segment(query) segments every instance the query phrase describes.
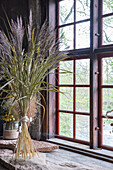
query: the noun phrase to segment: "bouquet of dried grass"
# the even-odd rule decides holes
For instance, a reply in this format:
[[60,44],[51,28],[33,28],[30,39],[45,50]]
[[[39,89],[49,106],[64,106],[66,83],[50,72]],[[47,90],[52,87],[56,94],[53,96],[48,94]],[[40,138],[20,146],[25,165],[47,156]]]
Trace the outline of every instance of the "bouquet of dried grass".
[[[16,160],[18,159],[20,154],[21,154],[23,158],[34,156],[35,152],[35,148],[34,147],[30,136],[28,130],[27,122],[29,121],[27,115],[28,109],[30,118],[30,104],[37,92],[41,94],[40,92],[44,90],[55,91],[53,92],[58,92],[57,88],[46,82],[45,81],[45,77],[50,74],[52,69],[56,69],[58,62],[64,59],[65,55],[58,50],[58,42],[55,41],[55,31],[52,31],[46,21],[42,26],[38,34],[37,34],[35,29],[32,25],[32,12],[30,12],[29,23],[27,28],[23,27],[22,18],[17,18],[17,22],[11,21],[8,20],[10,28],[10,32],[7,33],[7,35],[2,31],[0,31],[0,66],[2,71],[0,71],[0,79],[5,79],[6,81],[4,85],[0,88],[1,94],[5,91],[8,95],[4,98],[13,98],[12,102],[10,106],[9,113],[10,115],[11,110],[16,103],[18,103],[21,115],[20,121],[22,124],[22,128],[19,134],[18,141],[15,151],[15,156]],[[23,39],[26,33],[27,39],[28,49],[23,49]],[[4,89],[8,84],[10,88],[6,90]],[[45,107],[39,103],[39,105],[43,107],[45,113]]]

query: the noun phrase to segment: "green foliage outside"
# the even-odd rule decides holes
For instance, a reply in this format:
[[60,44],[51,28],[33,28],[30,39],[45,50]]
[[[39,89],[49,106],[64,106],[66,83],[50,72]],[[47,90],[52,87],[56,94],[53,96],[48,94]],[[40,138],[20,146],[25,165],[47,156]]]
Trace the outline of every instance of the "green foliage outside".
[[72,114],[60,113],[60,135],[61,135],[69,137],[73,137],[73,115]]

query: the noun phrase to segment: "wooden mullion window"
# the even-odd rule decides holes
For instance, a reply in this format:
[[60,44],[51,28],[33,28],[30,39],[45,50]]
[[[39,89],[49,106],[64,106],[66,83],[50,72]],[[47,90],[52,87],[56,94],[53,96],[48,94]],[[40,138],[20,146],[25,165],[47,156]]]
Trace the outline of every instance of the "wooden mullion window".
[[[76,27],[75,22],[74,25],[74,49],[76,49]],[[76,21],[76,11],[75,13],[76,9],[76,1],[74,1],[74,22]],[[74,117],[74,121],[76,119],[75,115]],[[75,137],[75,132],[74,135]],[[74,69],[75,69],[75,68],[74,67]],[[75,81],[75,80],[74,79],[74,81]]]
[[[89,112],[80,111],[76,110],[78,106],[76,107],[77,96],[79,91],[84,89],[85,90],[84,88],[90,89],[90,85],[89,84],[81,83],[80,84],[76,82],[76,62],[83,59],[89,59],[89,55],[90,51],[87,55],[87,50],[85,47],[85,52],[83,56],[79,55],[80,56],[75,56],[75,54],[72,54],[70,58],[60,63],[64,63],[68,62],[73,65],[71,66],[70,64],[71,70],[69,70],[73,72],[73,76],[71,76],[71,80],[72,79],[68,84],[69,79],[65,84],[64,82],[66,81],[63,79],[63,77],[61,81],[59,77],[58,80],[58,84],[59,90],[63,90],[67,91],[69,90],[71,95],[70,102],[71,107],[69,108],[65,106],[65,104],[64,102],[64,106],[61,107],[61,98],[63,103],[64,100],[66,100],[66,98],[61,97],[61,94],[58,94],[58,98],[57,116],[58,116],[57,120],[57,133],[59,136],[61,138],[70,140],[75,141],[86,144],[89,144],[89,142],[84,140],[83,141],[76,137],[78,132],[76,134],[77,128],[76,124],[77,126],[76,118],[79,119],[79,117],[83,116],[90,117],[90,116]],[[78,40],[82,39],[79,36],[77,40],[77,36],[79,35],[76,35],[82,33],[80,32],[77,33],[77,29],[80,30],[79,28],[83,29],[84,28],[86,27],[88,21],[89,24],[90,20],[91,19],[87,18],[77,19],[76,10],[77,5],[76,0],[72,0],[74,1],[71,1],[73,6],[73,10],[72,14],[73,16],[71,20],[69,20],[65,23],[61,23],[61,20],[57,26],[58,30],[59,39],[63,30],[64,32],[65,33],[66,28],[68,31],[70,27],[71,31],[71,35],[69,31],[66,32],[67,33],[66,36],[69,34],[72,39],[73,36],[73,39],[71,41],[71,48],[69,49],[64,49],[65,45],[62,49],[59,50],[68,50],[72,51],[72,49],[75,53],[75,49],[83,46],[84,49],[84,43],[83,45],[79,47]],[[70,131],[70,134],[66,134],[66,132],[62,132],[62,125],[61,118],[63,122],[63,117],[65,121],[65,118],[67,116],[70,122],[71,119],[71,128],[72,134]],[[60,12],[60,8],[59,6],[60,2],[63,4],[63,3],[68,1],[66,0],[67,1],[63,0],[65,1],[61,1],[58,3],[58,10],[59,8],[58,14],[58,19],[59,21]],[[69,38],[67,37],[66,37],[67,39]],[[82,48],[79,50],[79,51],[82,49]],[[73,42],[73,46],[72,44]],[[84,52],[80,51],[83,52],[81,54]]]
[[[67,115],[65,116],[70,115],[72,119],[72,124],[73,132],[71,136],[64,136],[59,133],[57,133],[59,136],[61,138],[78,142],[82,143],[89,144],[89,142],[79,139],[77,139],[77,135],[76,131],[77,127],[76,121],[77,123],[77,116],[86,116],[90,118],[90,144],[90,148],[95,148],[100,147],[109,149],[113,150],[113,147],[109,146],[105,146],[105,140],[103,144],[102,137],[104,132],[103,129],[103,125],[102,120],[104,123],[105,116],[103,113],[103,91],[106,90],[113,89],[113,85],[111,84],[107,84],[107,85],[102,83],[102,60],[103,60],[108,57],[112,57],[113,55],[113,51],[111,47],[109,47],[113,45],[112,41],[112,37],[110,41],[103,42],[103,38],[105,40],[104,34],[103,33],[103,29],[105,32],[105,26],[107,22],[106,19],[108,19],[112,20],[113,14],[113,12],[110,8],[110,11],[106,12],[103,7],[104,0],[99,1],[91,0],[90,13],[90,18],[87,18],[77,19],[76,6],[77,8],[77,0],[73,0],[74,4],[74,13],[73,20],[64,24],[58,24],[58,31],[62,28],[66,28],[70,26],[73,26],[73,47],[69,49],[65,49],[71,54],[71,57],[67,60],[65,61],[73,61],[73,83],[69,84],[70,83],[61,83],[63,82],[58,83],[59,90],[61,88],[71,88],[73,92],[72,94],[73,100],[73,105],[71,109],[72,110],[63,110],[58,103],[57,112],[58,112],[58,122],[57,126],[58,128],[57,132],[61,131],[60,130],[60,121],[59,117],[61,113]],[[90,58],[90,83],[88,84],[81,84],[76,82],[76,74],[77,76],[76,67],[76,62],[81,60],[83,59],[87,59]],[[86,87],[90,89],[90,111],[86,113],[83,110],[79,112],[77,109],[77,89],[82,89],[83,87],[84,91]],[[77,32],[77,29],[79,29],[80,24],[88,24],[86,23],[90,22],[90,47],[86,48],[79,48],[78,43],[79,38],[77,39],[78,34],[82,32]],[[113,116],[108,116],[108,119],[112,120]],[[59,103],[60,98],[58,96],[58,101]],[[109,25],[109,21],[108,23],[108,27],[113,25]],[[62,2],[64,1],[60,1],[58,2]]]
[[[66,15],[66,19],[65,17],[64,22],[59,21],[60,15],[60,11],[59,13],[60,9],[59,5],[60,3],[62,4],[61,7],[64,8],[66,7],[64,5],[64,7],[62,6],[65,1],[67,3],[67,0],[64,0],[64,1],[60,1],[57,3],[58,7],[58,19],[59,23],[58,23],[57,27],[59,31],[58,30],[59,37],[63,37],[62,34],[63,31],[65,36],[66,35],[69,40],[65,43],[64,44],[63,48],[60,49],[62,50],[66,50],[83,49],[87,47],[88,49],[90,45],[89,41],[90,42],[89,38],[90,36],[90,31],[88,32],[90,20],[90,18],[86,17],[87,18],[82,17],[84,18],[77,20],[76,12],[76,8],[78,4],[76,4],[76,1],[79,2],[76,0],[69,1],[71,2],[69,3],[68,2],[69,9],[70,7],[70,3],[71,3],[72,3],[72,8],[70,10],[69,14],[71,17],[71,19],[69,19]],[[80,34],[82,33],[80,32],[81,30],[83,34],[82,37],[83,35],[85,40],[86,39],[85,43],[84,44],[82,40],[82,43],[81,45],[77,42],[81,40],[80,39],[84,40],[81,38]],[[87,30],[85,34],[84,31],[84,30]],[[64,12],[65,14],[65,9]],[[67,35],[69,34],[70,36]],[[73,7],[73,11],[72,9]],[[72,44],[73,42],[73,46]]]
[[[90,88],[90,85],[88,84],[77,84],[76,79],[77,78],[76,75],[76,68],[77,70],[76,62],[81,62],[82,60],[82,65],[86,60],[88,63],[89,59],[88,57],[87,59],[83,57],[79,58],[81,59],[76,59],[76,56],[75,59],[72,60],[68,60],[62,61],[62,63],[69,62],[73,63],[73,75],[72,80],[73,80],[72,84],[64,84],[64,81],[62,85],[62,82],[58,83],[59,91],[61,87],[62,88],[72,88],[72,93],[73,91],[72,97],[73,95],[73,100],[71,104],[73,105],[72,108],[72,110],[66,110],[62,109],[59,107],[57,110],[58,114],[56,115],[59,116],[57,124],[58,129],[57,130],[59,137],[63,139],[67,139],[68,137],[68,140],[79,142],[81,143],[81,141],[85,144],[89,144],[89,142],[87,141],[81,140],[76,138],[76,117],[78,118],[82,116],[86,116],[87,119],[87,116],[90,117],[90,113],[89,112],[79,111],[81,112],[77,111],[76,110],[76,88],[80,88],[81,90],[81,87],[83,91],[84,88]],[[65,115],[64,118],[66,115],[70,117],[70,116],[73,117],[73,121],[70,123],[72,123],[73,133],[72,133],[73,135],[69,137],[70,136],[63,135],[63,132],[60,132],[61,125],[60,120],[61,119],[60,116],[60,114],[62,118],[63,114]],[[59,98],[58,102],[61,102],[59,97],[58,100]],[[60,105],[59,103],[58,106],[60,106]]]
[[113,12],[111,13],[110,13],[102,15],[102,18],[109,17],[109,16],[113,16]]
[[61,28],[67,26],[73,25],[86,22],[89,21],[90,21],[90,19],[86,19],[84,20],[78,21],[65,24],[57,26],[59,27],[57,28]]
[[[109,115],[109,113],[106,117],[106,112],[113,109],[112,99],[112,94],[113,88],[112,81],[112,77],[109,71],[111,71],[112,74],[112,65],[109,64],[112,63],[113,59],[112,55],[111,53],[111,57],[106,55],[105,57],[102,56],[99,61],[100,69],[99,82],[99,147],[106,149],[113,150],[113,146],[111,142],[112,140],[112,133],[113,133],[111,124],[113,121],[113,114]],[[111,109],[109,108],[110,106],[111,108]],[[109,67],[109,70],[108,69]]]
[[[99,22],[99,31],[100,29],[99,33],[100,35],[99,40],[100,38],[99,42],[100,41],[99,45],[100,44],[99,46],[101,47],[112,46],[113,44],[113,35],[112,37],[113,31],[112,32],[113,26],[113,24],[110,23],[113,23],[113,11],[109,11],[111,10],[109,6],[108,10],[104,3],[104,0],[100,0],[99,7],[100,5],[99,11],[100,9],[99,13],[100,11],[99,15],[100,13],[99,19],[100,17]],[[106,7],[106,12],[105,10]]]
[[58,112],[60,112],[72,114],[77,114],[86,115],[90,115],[90,113],[89,112],[85,112],[79,111],[81,112],[77,111],[73,111],[61,110],[59,108]]

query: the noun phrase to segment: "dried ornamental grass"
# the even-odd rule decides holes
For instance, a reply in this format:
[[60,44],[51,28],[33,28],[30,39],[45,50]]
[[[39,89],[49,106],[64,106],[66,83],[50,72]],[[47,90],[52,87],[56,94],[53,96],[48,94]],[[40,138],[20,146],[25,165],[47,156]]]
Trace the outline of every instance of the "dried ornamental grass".
[[[22,18],[17,18],[17,23],[11,20],[11,24],[8,19],[10,28],[10,32],[7,32],[7,36],[3,31],[0,31],[0,64],[1,68],[0,75],[0,79],[4,79],[6,80],[4,84],[0,89],[1,96],[4,91],[8,94],[5,98],[11,98],[13,99],[9,109],[9,114],[11,113],[11,109],[15,106],[15,103],[18,103],[19,109],[19,116],[21,116],[20,121],[22,124],[22,128],[19,134],[18,141],[15,151],[16,151],[15,155],[16,161],[21,154],[23,158],[34,156],[35,149],[32,143],[31,138],[29,134],[27,124],[28,119],[27,115],[29,110],[29,119],[30,117],[30,110],[31,102],[38,92],[43,99],[45,98],[41,95],[41,91],[50,91],[59,92],[57,88],[52,86],[52,84],[45,82],[45,77],[50,74],[52,69],[56,69],[59,61],[64,60],[67,56],[63,53],[59,52],[58,47],[59,42],[55,41],[55,32],[49,27],[47,22],[45,22],[38,33],[35,30],[32,25],[32,14],[30,11],[29,23],[27,28],[23,27]],[[23,39],[25,35],[27,38],[28,49],[23,49]],[[44,107],[41,103],[37,103],[43,108],[43,112],[46,112]],[[4,90],[7,85],[10,87],[9,90]]]
[[19,133],[18,141],[17,145],[15,149],[15,157],[17,161],[21,153],[22,157],[22,159],[23,157],[25,161],[27,157],[28,159],[28,157],[31,158],[31,156],[34,156],[36,151],[33,143],[32,142],[31,138],[29,134],[28,129],[26,122],[22,122],[22,130],[20,134]]

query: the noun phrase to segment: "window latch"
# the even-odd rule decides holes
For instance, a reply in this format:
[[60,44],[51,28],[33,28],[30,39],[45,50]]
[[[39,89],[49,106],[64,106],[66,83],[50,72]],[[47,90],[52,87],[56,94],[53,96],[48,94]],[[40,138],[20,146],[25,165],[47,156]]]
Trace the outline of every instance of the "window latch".
[[100,128],[99,127],[95,127],[95,130],[99,130]]
[[99,37],[101,35],[98,33],[94,33],[96,34],[94,35]]
[[96,72],[94,73],[98,75],[99,73],[100,72]]

